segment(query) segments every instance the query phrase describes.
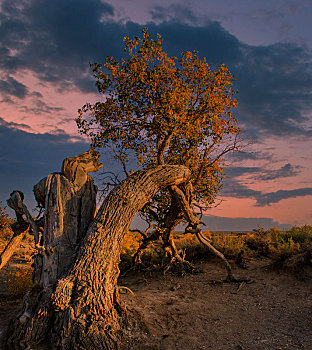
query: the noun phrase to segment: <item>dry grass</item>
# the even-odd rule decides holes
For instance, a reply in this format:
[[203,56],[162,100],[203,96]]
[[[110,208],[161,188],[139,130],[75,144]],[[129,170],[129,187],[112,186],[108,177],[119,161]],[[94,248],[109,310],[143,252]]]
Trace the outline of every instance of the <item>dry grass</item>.
[[[268,230],[260,229],[249,232],[213,232],[205,231],[204,234],[211,240],[212,244],[228,258],[232,259],[236,259],[239,254],[246,258],[251,258],[265,256],[274,259],[278,259],[298,254],[312,248],[312,226],[304,225],[306,226],[296,227],[286,231],[282,231],[275,228]],[[187,260],[192,260],[207,257],[209,254],[206,248],[199,243],[194,235],[190,234],[175,233],[174,238],[177,247]],[[136,251],[141,240],[141,236],[137,233],[130,232],[125,238],[122,249],[122,259],[130,262],[133,255]],[[161,247],[161,242],[155,242],[145,250],[141,261],[157,264],[161,263],[165,259],[165,254]]]
[[8,293],[11,297],[20,297],[24,295],[28,290],[30,287],[32,283],[32,273],[33,269],[29,266],[25,266],[25,267],[9,271],[4,280],[4,286]]

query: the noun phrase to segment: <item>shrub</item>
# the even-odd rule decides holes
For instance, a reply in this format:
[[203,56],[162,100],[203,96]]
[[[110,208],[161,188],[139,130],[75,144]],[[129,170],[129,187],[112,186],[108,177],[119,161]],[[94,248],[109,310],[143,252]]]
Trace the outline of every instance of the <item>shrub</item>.
[[9,239],[12,233],[11,229],[10,228],[10,224],[13,223],[13,220],[9,218],[8,214],[5,213],[5,207],[3,207],[1,200],[0,202],[0,239],[7,240]]
[[244,234],[235,233],[231,232],[230,233],[222,232],[216,232],[211,234],[212,241],[212,245],[217,249],[222,252],[225,256],[233,258],[237,257],[238,255],[241,251],[245,251],[245,242],[246,238]]
[[254,230],[253,235],[249,236],[246,241],[246,244],[249,249],[256,252],[259,255],[261,255],[273,257],[277,257],[281,255],[286,256],[297,254],[311,247],[312,247],[312,227],[307,225],[300,227],[294,227],[291,229],[286,231],[282,231],[275,228],[272,228],[269,230],[260,229]]
[[33,269],[29,267],[19,269],[15,270],[9,272],[4,282],[5,284],[6,289],[11,297],[22,297],[28,290],[31,286],[32,282],[32,273]]
[[[212,245],[224,254],[228,258],[236,259],[240,254],[244,258],[262,256],[266,256],[275,259],[285,258],[302,252],[308,249],[312,249],[312,226],[305,225],[301,227],[294,227],[290,230],[284,231],[274,228],[267,230],[261,228],[249,233],[223,232],[213,232],[205,231],[204,235],[210,238]],[[177,249],[183,252],[187,260],[194,260],[200,258],[204,258],[208,256],[208,252],[207,248],[198,242],[196,236],[192,234],[174,233],[174,239]],[[141,240],[141,235],[131,232],[125,238],[122,249],[122,254],[121,258],[123,262],[131,265],[133,255],[135,254]],[[154,265],[163,264],[167,259],[163,250],[159,248],[159,242],[154,242],[142,253],[142,261],[147,265],[151,264]]]

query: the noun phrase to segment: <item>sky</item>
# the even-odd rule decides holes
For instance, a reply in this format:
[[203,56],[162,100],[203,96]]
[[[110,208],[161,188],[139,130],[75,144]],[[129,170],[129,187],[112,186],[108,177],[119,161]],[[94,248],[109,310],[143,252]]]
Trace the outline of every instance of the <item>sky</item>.
[[[179,0],[173,1],[131,0],[0,0],[0,199],[4,204],[12,190],[19,189],[25,193],[27,204],[32,208],[36,207],[31,189],[39,180],[52,172],[59,171],[64,158],[78,154],[88,149],[88,141],[79,135],[75,122],[77,111],[87,102],[93,103],[99,99],[94,80],[89,70],[89,62],[103,62],[108,55],[119,59],[123,54],[123,36],[141,35],[142,27],[148,27],[151,35],[162,34],[164,50],[170,55],[179,56],[182,51],[195,50],[211,64],[225,63],[236,78],[235,86],[239,91],[237,96],[239,104],[235,114],[243,131],[242,137],[248,145],[244,152],[230,157],[222,190],[214,207],[207,211],[203,220],[211,230],[248,230],[261,227],[275,227],[284,228],[295,225],[312,224],[312,73],[311,0]],[[115,168],[112,162],[104,158],[104,169]],[[97,173],[96,178],[99,185],[101,176]]]

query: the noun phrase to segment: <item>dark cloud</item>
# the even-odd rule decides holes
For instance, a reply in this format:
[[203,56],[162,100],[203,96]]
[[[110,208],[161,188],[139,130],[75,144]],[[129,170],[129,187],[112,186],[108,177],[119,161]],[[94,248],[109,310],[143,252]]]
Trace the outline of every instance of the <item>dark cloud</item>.
[[[113,15],[113,8],[99,0],[88,1],[84,0],[68,1],[59,0],[48,3],[42,0],[32,0],[25,3],[24,8],[20,3],[9,0],[3,0],[1,28],[2,67],[13,72],[18,69],[24,68],[31,69],[42,80],[54,83],[68,81],[73,83],[85,90],[86,85],[91,88],[87,79],[82,79],[83,74],[88,70],[88,62],[101,61],[107,56],[119,57],[123,55],[123,44],[122,39],[124,35],[134,36],[141,33],[142,26],[132,22],[122,23],[114,22],[108,18]],[[198,50],[210,60],[215,63],[237,61],[241,55],[237,39],[224,30],[218,22],[210,22],[202,27],[191,26],[180,22],[165,22],[159,24],[151,23],[147,24],[152,34],[160,33],[164,36],[166,49],[171,55],[178,55],[181,51],[190,50]]]
[[212,231],[251,231],[254,229],[260,228],[269,229],[273,227],[280,229],[287,229],[291,226],[287,224],[281,224],[271,218],[245,218],[241,217],[235,218],[222,217],[210,215],[205,215],[201,220],[207,225],[202,227],[204,231],[206,229]]
[[273,180],[281,178],[296,176],[297,175],[299,171],[298,172],[299,167],[297,166],[293,166],[289,163],[287,163],[279,169],[262,172],[262,173],[255,177],[255,179],[260,180]]
[[[5,202],[11,192],[16,189],[23,191],[25,195],[25,203],[31,208],[35,208],[36,204],[33,196],[32,189],[35,184],[41,179],[51,173],[60,171],[63,160],[67,157],[74,156],[86,151],[89,149],[89,144],[85,140],[78,136],[68,135],[63,129],[56,129],[53,133],[35,134],[29,131],[30,127],[28,125],[11,122],[7,122],[0,116],[0,201]],[[103,168],[97,173],[91,174],[96,180],[97,185],[101,190],[103,179],[102,171],[113,171],[116,175],[120,173],[119,179],[122,179],[122,166],[116,163],[117,162],[106,154],[101,157]],[[25,128],[26,131],[20,130]]]
[[96,92],[97,90],[97,89],[94,82],[94,78],[90,74],[86,76],[82,76],[82,77],[75,80],[75,85],[83,92],[87,92],[85,93],[92,92]]
[[[2,4],[1,39],[3,50],[2,67],[13,71],[19,68],[31,69],[43,80],[51,82],[63,81],[68,79],[72,81],[88,68],[88,61],[105,57],[109,54],[117,54],[114,43],[118,43],[118,55],[120,51],[123,29],[120,25],[106,20],[113,15],[113,6],[99,0],[70,0],[66,1],[60,0],[49,2],[42,0],[33,0],[25,2],[23,7],[19,1],[4,0]],[[14,54],[10,54],[10,50],[14,50]]]
[[31,96],[38,98],[42,98],[43,97],[41,93],[37,91],[32,91],[34,92],[30,93],[30,97]]
[[182,51],[191,51],[195,50],[199,52],[202,57],[206,57],[208,62],[215,65],[225,63],[229,65],[233,65],[243,59],[239,41],[232,35],[223,29],[221,25],[217,22],[209,22],[203,26],[194,26],[179,22],[170,21],[157,24],[153,23],[148,23],[147,25],[151,33],[155,35],[157,33],[161,34],[164,39],[164,48],[171,56],[179,56]]
[[282,168],[270,170],[263,167],[242,167],[244,166],[238,167],[228,167],[226,170],[226,174],[231,178],[240,176],[245,175],[249,175],[249,179],[250,178],[257,180],[273,180],[281,178],[296,176],[298,174],[300,167],[298,166],[294,166],[288,163],[281,167]]
[[234,69],[238,79],[237,83],[239,90],[239,117],[240,121],[246,124],[248,131],[253,133],[254,138],[262,138],[264,133],[271,135],[287,135],[303,134],[311,136],[311,131],[307,130],[301,123],[308,121],[307,113],[312,107],[311,90],[312,92],[312,56],[305,48],[297,46],[293,44],[276,44],[271,46],[261,47],[256,47],[246,46],[244,58],[242,65],[237,65]]
[[233,166],[226,168],[225,173],[226,171],[226,176],[232,179],[243,175],[247,175],[251,174],[258,173],[262,170],[261,169],[260,167],[246,167],[240,166],[236,167]]
[[59,112],[65,109],[62,107],[56,107],[47,105],[45,102],[40,99],[36,99],[38,100],[35,100],[33,105],[32,106],[28,105],[23,105],[19,107],[21,111],[27,113],[32,114],[36,114],[41,115],[39,114],[45,113],[50,114],[54,112]]
[[280,190],[273,192],[266,193],[256,190],[249,188],[245,185],[233,179],[225,178],[224,185],[220,195],[227,197],[232,197],[245,199],[247,198],[256,200],[256,206],[262,207],[267,205],[269,206],[274,203],[277,203],[284,199],[299,197],[310,195],[312,195],[312,187],[293,189],[295,190]]
[[298,174],[300,167],[288,163],[278,169],[274,169],[272,170],[261,167],[230,167],[225,170],[227,175],[225,179],[222,191],[223,196],[239,198],[247,198],[256,200],[256,206],[264,206],[279,202],[284,199],[293,198],[300,196],[312,195],[312,188],[302,188],[291,190],[279,190],[274,192],[266,193],[252,189],[242,183],[243,180],[238,180],[238,176],[248,176],[249,179],[253,179],[257,181],[263,181],[276,180],[282,178],[294,176]]
[[277,203],[282,200],[285,199],[304,196],[308,195],[312,195],[312,188],[299,188],[301,189],[287,190],[280,190],[275,192],[267,193],[261,193],[260,195],[256,195],[256,198],[258,206],[262,206],[269,205],[273,203]]
[[9,122],[5,121],[4,119],[0,117],[0,126],[2,126],[8,128],[26,129],[31,130],[31,127],[29,125],[21,123]]
[[[198,50],[201,56],[205,56],[213,64],[226,63],[237,78],[239,107],[237,115],[247,134],[258,140],[271,135],[302,135],[311,136],[312,131],[303,126],[312,107],[311,93],[312,89],[312,57],[306,48],[293,44],[276,44],[268,46],[252,46],[244,44],[228,32],[217,22],[199,19],[188,9],[180,5],[172,5],[168,7],[154,6],[151,11],[156,22],[146,24],[152,34],[160,33],[164,38],[164,48],[171,55],[178,56],[182,50]],[[76,87],[84,92],[95,92],[96,89],[88,71],[90,62],[100,62],[108,55],[118,58],[123,55],[123,44],[122,39],[124,35],[132,36],[140,34],[142,26],[132,22],[113,22],[114,8],[101,0],[58,0],[49,2],[42,0],[17,1],[3,0],[2,5],[0,32],[0,67],[11,74],[20,69],[27,69],[33,71],[39,79],[58,85],[60,89]],[[20,97],[25,96],[25,88],[12,83],[13,94]]]
[[28,91],[27,87],[23,84],[19,82],[11,76],[7,76],[4,81],[0,79],[0,91],[2,94],[17,97],[22,99],[26,96]]

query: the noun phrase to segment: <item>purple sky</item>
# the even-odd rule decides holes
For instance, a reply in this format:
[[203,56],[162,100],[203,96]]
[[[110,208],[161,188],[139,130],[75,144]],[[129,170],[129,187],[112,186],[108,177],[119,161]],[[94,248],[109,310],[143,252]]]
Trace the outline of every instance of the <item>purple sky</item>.
[[[87,62],[100,62],[108,55],[118,58],[123,54],[123,36],[140,35],[143,26],[147,26],[152,34],[160,33],[164,39],[164,47],[170,55],[179,55],[181,51],[195,49],[212,64],[226,63],[237,78],[236,86],[239,90],[237,117],[244,131],[243,138],[251,144],[244,153],[231,159],[223,189],[218,200],[221,204],[207,213],[206,221],[210,229],[230,230],[277,226],[283,224],[293,225],[312,224],[312,180],[312,53],[311,22],[312,2],[308,0],[253,1],[239,0],[156,1],[120,0],[56,0],[47,2],[43,0],[2,0],[0,18],[0,108],[0,200],[5,201],[14,188],[24,191],[29,205],[34,206],[31,190],[33,185],[50,172],[59,171],[63,158],[87,150],[88,144],[78,135],[74,120],[78,109],[86,102],[94,102],[99,98]],[[105,160],[105,168],[117,168],[111,161]]]

